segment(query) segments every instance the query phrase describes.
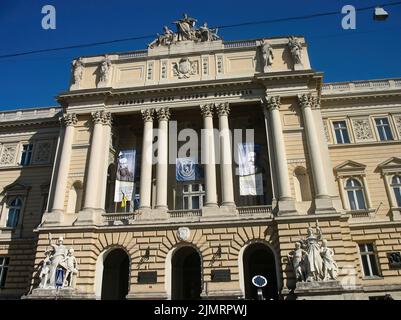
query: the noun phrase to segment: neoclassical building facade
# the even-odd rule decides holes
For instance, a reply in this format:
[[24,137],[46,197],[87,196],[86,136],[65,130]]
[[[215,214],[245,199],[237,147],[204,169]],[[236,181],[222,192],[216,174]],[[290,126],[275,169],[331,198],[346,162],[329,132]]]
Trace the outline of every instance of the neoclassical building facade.
[[[74,59],[70,89],[58,95],[55,107],[0,112],[0,298],[33,298],[138,299],[239,299],[257,299],[257,290],[251,279],[256,275],[267,277],[267,284],[262,290],[265,299],[368,299],[388,297],[401,298],[401,78],[324,84],[323,74],[311,68],[306,41],[302,36],[226,42],[205,26],[197,29],[188,16],[178,22],[176,33],[168,29],[145,50]],[[56,256],[75,257],[74,285],[59,284],[59,291],[51,286],[52,267],[59,267]],[[184,148],[190,137],[199,137],[195,154],[203,161],[180,155],[178,150]],[[253,134],[251,152],[235,138],[234,129],[243,140],[247,129]],[[249,173],[241,160],[243,154],[255,170]],[[317,274],[325,268],[328,277]],[[300,252],[295,249],[295,243],[301,244]]]

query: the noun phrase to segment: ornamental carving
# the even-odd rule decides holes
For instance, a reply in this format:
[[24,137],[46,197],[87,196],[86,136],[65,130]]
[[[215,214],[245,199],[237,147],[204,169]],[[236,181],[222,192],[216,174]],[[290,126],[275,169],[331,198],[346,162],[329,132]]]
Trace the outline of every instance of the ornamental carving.
[[75,126],[78,121],[76,115],[76,114],[71,113],[69,114],[64,114],[60,120],[64,126]]
[[158,120],[161,121],[168,121],[170,118],[170,112],[169,108],[165,107],[163,108],[161,108],[156,111]]
[[214,104],[208,104],[204,105],[200,107],[202,116],[205,117],[213,117],[213,114]]
[[316,98],[314,97],[310,94],[301,94],[303,95],[298,95],[298,97],[299,105],[303,108],[312,108],[316,103]]
[[397,130],[400,137],[401,137],[401,116],[397,116],[399,117],[395,117],[395,121]]
[[17,147],[16,145],[8,145],[6,144],[4,145],[3,146],[0,161],[0,165],[10,165],[14,164],[15,160],[16,153]]
[[166,26],[163,27],[163,34],[157,34],[157,38],[151,42],[148,46],[151,50],[152,49],[159,46],[169,46],[177,43],[183,41],[206,42],[215,41],[221,38],[217,35],[218,29],[216,28],[209,28],[206,22],[198,28],[195,27],[197,20],[189,16],[185,13],[182,19],[177,20],[173,22],[176,26],[177,30],[178,31],[174,32]]
[[266,102],[267,109],[278,110],[280,107],[280,96],[269,96],[267,99],[267,104]]
[[92,113],[92,119],[95,125],[96,124],[111,125],[112,118],[110,112],[102,111],[97,111]]
[[302,60],[301,62],[302,56],[302,46],[298,39],[292,36],[289,38],[288,46],[291,53],[292,58],[295,65],[300,64],[302,64]]
[[33,161],[33,162],[38,164],[41,163],[49,163],[50,159],[51,149],[51,142],[49,141],[45,141],[47,142],[38,142],[35,147],[35,155]]
[[178,77],[180,79],[184,78],[188,78],[192,75],[194,75],[198,73],[198,61],[191,61],[187,58],[183,58],[177,63],[173,63],[173,71],[174,75]]
[[190,236],[190,229],[186,227],[179,227],[177,231],[177,238],[181,241],[188,241]]
[[229,103],[227,102],[223,103],[216,104],[216,108],[219,116],[228,116],[230,112],[230,110]]
[[153,120],[153,115],[155,111],[154,109],[144,109],[142,110],[141,111],[142,117],[145,122],[152,122]]
[[329,142],[330,142],[330,137],[328,129],[327,122],[325,121],[324,120],[323,125],[324,130],[326,141]]
[[372,130],[370,124],[369,119],[367,118],[365,119],[354,119],[352,120],[353,128],[356,140],[359,141],[373,140],[374,139]]

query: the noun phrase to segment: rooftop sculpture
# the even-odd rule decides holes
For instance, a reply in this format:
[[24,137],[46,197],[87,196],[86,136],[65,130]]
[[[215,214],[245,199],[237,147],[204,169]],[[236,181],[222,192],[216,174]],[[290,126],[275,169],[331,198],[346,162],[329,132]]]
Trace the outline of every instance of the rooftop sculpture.
[[196,29],[196,24],[197,20],[188,16],[185,12],[183,18],[173,22],[176,26],[177,30],[176,34],[165,25],[163,29],[163,34],[157,34],[157,38],[151,42],[148,46],[150,49],[160,46],[168,46],[175,43],[182,41],[189,41],[202,42],[219,40],[221,38],[217,35],[218,29],[216,28],[212,29],[208,27],[206,22],[200,27]]

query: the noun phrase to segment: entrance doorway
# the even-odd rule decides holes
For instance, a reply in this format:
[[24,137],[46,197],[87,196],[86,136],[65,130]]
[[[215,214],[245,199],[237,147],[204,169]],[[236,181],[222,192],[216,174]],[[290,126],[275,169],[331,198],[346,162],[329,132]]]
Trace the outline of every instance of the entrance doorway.
[[243,267],[245,286],[245,299],[258,299],[257,288],[252,283],[252,278],[256,275],[263,275],[267,280],[267,285],[262,290],[264,299],[270,300],[278,298],[278,290],[276,268],[275,258],[273,252],[267,245],[260,243],[256,243],[248,246],[245,250],[243,256]]
[[201,260],[200,256],[196,250],[190,246],[186,246],[176,250],[173,254],[172,262],[172,299],[200,299],[201,289]]
[[104,261],[103,277],[102,284],[101,299],[108,300],[121,300],[125,299],[128,293],[129,285],[129,258],[127,254],[124,250],[120,249],[114,249],[108,253]]

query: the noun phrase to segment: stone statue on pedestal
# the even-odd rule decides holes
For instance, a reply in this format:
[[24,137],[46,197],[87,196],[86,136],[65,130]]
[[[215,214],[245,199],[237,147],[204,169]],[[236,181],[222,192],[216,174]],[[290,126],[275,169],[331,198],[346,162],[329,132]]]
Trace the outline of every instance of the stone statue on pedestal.
[[82,56],[72,62],[73,78],[73,85],[78,88],[79,88],[81,81],[82,81],[84,68]]
[[332,280],[336,280],[337,278],[338,267],[334,259],[334,251],[327,246],[327,240],[322,238],[322,233],[317,221],[316,224],[316,235],[315,235],[312,227],[307,228],[307,237],[299,242],[295,243],[295,250],[287,256],[292,264],[297,282],[311,282]]
[[270,69],[274,59],[273,50],[271,46],[268,42],[262,41],[261,44],[261,48],[263,57],[264,65],[264,72],[268,72]]
[[[72,248],[68,249],[63,245],[64,241],[62,237],[59,237],[56,243],[52,243],[52,237],[49,233],[49,242],[51,249],[46,250],[44,259],[42,262],[39,277],[41,281],[38,288],[45,289],[55,289],[59,286],[61,288],[70,287],[75,288],[76,275],[78,274],[78,266],[76,258],[74,256],[74,251]],[[56,285],[57,270],[61,268],[63,271],[63,278],[61,282],[61,286],[57,283],[57,287]]]
[[104,58],[100,66],[100,75],[99,84],[103,85],[107,85],[109,81],[109,78],[111,66],[111,61],[107,54]]

